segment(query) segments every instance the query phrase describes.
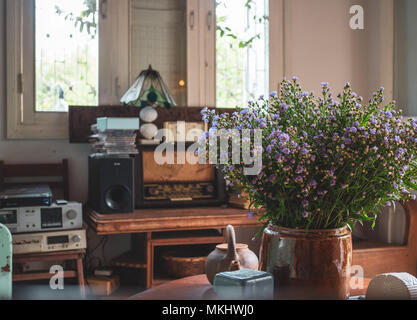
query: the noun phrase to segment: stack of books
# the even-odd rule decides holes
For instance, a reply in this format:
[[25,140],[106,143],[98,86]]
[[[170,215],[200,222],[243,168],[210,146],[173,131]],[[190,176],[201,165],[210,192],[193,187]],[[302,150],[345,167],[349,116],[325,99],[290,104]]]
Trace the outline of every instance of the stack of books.
[[97,123],[91,126],[92,135],[90,137],[90,143],[94,154],[114,156],[128,156],[132,154],[138,154],[136,143],[137,131],[139,128],[139,118],[98,118]]

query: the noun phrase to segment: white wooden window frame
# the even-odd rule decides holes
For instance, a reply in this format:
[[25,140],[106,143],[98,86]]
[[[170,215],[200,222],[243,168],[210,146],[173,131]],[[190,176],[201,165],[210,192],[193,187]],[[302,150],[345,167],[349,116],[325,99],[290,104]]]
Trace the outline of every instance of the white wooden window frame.
[[216,31],[215,0],[187,0],[187,98],[188,106],[196,107],[203,106],[214,107],[216,104],[216,65],[215,60],[216,56],[216,47],[215,43]]
[[7,49],[6,53],[7,65],[7,84],[7,139],[66,139],[68,136],[68,128],[67,124],[68,114],[57,112],[35,112],[35,36],[34,31],[35,21],[34,1],[30,0],[6,0],[6,19]]
[[[216,104],[216,31],[215,0],[187,0],[187,69],[188,85],[187,89],[189,106],[205,106],[214,107]],[[285,0],[269,0],[269,88],[271,92],[279,89],[279,85],[285,75],[284,28],[285,23],[284,16],[284,4]]]

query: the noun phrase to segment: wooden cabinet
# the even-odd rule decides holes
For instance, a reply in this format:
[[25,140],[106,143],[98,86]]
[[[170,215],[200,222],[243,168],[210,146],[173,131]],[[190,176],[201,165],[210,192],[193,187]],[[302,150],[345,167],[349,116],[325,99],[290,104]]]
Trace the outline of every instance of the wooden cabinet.
[[100,0],[99,33],[100,44],[99,53],[100,62],[99,91],[99,104],[103,105],[118,104],[123,93],[128,89],[139,73],[150,65],[161,73],[162,77],[169,88],[178,106],[215,106],[215,39],[216,33],[215,0]]
[[161,265],[156,261],[158,256],[157,251],[164,247],[212,244],[218,244],[225,241],[225,233],[217,231],[224,229],[229,223],[235,227],[250,226],[257,226],[257,219],[248,217],[247,210],[227,207],[190,207],[186,208],[169,208],[140,209],[131,214],[116,214],[102,215],[90,209],[85,210],[85,220],[96,234],[100,235],[121,234],[135,234],[132,238],[132,251],[124,254],[114,260],[113,266],[142,271],[145,276],[147,288],[153,287],[171,279],[160,269]]

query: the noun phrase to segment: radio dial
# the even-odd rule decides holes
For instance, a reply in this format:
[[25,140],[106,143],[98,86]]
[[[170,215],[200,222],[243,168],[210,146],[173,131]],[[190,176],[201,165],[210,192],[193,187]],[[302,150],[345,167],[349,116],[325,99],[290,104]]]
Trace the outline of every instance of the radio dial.
[[66,212],[66,215],[69,220],[74,220],[77,216],[77,212],[74,210],[70,210]]
[[72,240],[72,241],[77,243],[81,241],[81,237],[79,235],[75,235],[71,238]]

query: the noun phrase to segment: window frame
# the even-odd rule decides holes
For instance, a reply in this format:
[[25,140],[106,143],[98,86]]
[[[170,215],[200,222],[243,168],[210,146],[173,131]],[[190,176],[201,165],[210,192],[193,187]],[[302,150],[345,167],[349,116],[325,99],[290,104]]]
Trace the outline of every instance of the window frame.
[[58,112],[35,112],[35,13],[34,0],[32,5],[28,5],[27,0],[6,0],[6,37],[7,44],[6,55],[7,67],[6,71],[7,99],[7,139],[68,139],[68,134],[67,123],[68,113]]

